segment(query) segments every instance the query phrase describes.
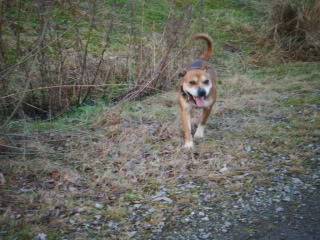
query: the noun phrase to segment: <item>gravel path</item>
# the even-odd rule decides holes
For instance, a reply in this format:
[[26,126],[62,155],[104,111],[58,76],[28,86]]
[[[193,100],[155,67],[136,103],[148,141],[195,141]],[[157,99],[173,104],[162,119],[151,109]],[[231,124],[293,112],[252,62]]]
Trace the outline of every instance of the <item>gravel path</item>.
[[189,217],[180,219],[176,222],[168,223],[166,225],[160,234],[156,235],[153,239],[227,239],[235,239],[242,240],[251,239],[272,240],[288,239],[297,240],[302,239],[313,240],[320,239],[320,182],[319,175],[314,174],[313,177],[304,179],[304,182],[297,178],[291,179],[291,183],[273,188],[269,189],[260,188],[255,190],[255,193],[247,199],[243,199],[236,201],[231,201],[220,206],[216,206],[203,202],[202,205],[192,211]]

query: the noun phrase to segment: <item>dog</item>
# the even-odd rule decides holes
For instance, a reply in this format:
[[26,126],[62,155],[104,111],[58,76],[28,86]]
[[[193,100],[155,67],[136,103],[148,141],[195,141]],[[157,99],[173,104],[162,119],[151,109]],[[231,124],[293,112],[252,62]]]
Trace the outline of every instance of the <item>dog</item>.
[[193,37],[194,40],[204,40],[207,44],[207,50],[185,70],[178,75],[181,77],[179,96],[179,103],[182,127],[184,136],[184,147],[188,149],[192,148],[194,144],[191,132],[191,108],[198,108],[203,109],[202,115],[196,131],[194,135],[195,138],[202,138],[204,135],[204,129],[217,97],[216,80],[217,82],[217,74],[214,68],[208,62],[213,54],[213,44],[211,38],[205,34],[198,34]]

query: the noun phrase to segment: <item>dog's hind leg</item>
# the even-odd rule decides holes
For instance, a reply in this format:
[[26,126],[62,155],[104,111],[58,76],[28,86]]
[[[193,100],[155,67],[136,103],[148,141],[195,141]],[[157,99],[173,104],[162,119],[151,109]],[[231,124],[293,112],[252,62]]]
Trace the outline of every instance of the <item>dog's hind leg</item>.
[[211,112],[212,108],[212,106],[208,107],[210,108],[204,108],[202,113],[202,117],[200,122],[195,133],[194,137],[197,138],[203,138],[204,136],[204,131],[205,125]]

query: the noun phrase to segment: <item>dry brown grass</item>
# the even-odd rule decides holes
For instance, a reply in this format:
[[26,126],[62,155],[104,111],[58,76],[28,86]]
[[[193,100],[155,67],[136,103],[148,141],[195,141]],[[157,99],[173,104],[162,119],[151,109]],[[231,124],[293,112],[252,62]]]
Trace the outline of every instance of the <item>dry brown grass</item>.
[[272,25],[271,36],[275,40],[285,56],[295,60],[314,61],[319,61],[320,59],[320,6],[320,2],[316,0],[303,1],[289,0],[283,0],[279,1],[273,1],[273,5],[270,14],[270,21]]

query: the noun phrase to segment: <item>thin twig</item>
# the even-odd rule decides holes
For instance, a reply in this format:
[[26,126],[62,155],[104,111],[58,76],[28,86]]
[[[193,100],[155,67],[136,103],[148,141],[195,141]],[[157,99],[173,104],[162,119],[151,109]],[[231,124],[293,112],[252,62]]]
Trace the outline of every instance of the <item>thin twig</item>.
[[[113,84],[109,83],[111,84],[90,84],[76,85],[72,84],[48,86],[44,87],[33,88],[33,89],[23,91],[14,93],[1,97],[0,98],[0,99],[4,99],[12,97],[18,95],[36,91],[43,90],[58,88],[64,88],[83,87],[92,88],[96,87],[96,88],[108,86],[127,86],[132,84],[130,84],[125,83]],[[153,87],[149,87],[147,88],[151,89],[164,92],[164,91],[158,88]],[[144,85],[134,85],[137,86],[146,86]],[[101,91],[103,91],[102,89]]]
[[[94,85],[96,81],[101,65],[104,59],[104,55],[110,43],[110,37],[113,30],[114,22],[114,17],[112,12],[108,30],[106,34],[105,41],[106,41],[102,51],[101,54],[98,65],[97,66],[93,79],[91,82],[91,85]],[[89,88],[86,93],[81,102],[80,105],[86,100],[90,93],[92,88]],[[112,11],[115,11],[114,10],[114,6],[113,4]]]
[[[30,77],[30,73],[32,70],[32,65],[33,65],[36,58],[34,57],[31,64],[29,69],[26,72],[26,83],[24,89],[25,89],[16,106],[4,123],[0,128],[4,128],[9,122],[16,113],[24,99],[25,95],[25,91],[28,89],[32,78]],[[42,32],[41,32],[39,40],[40,44],[42,42],[47,28],[47,21],[46,21],[43,26]]]
[[16,69],[16,67],[24,63],[29,59],[35,56],[43,50],[50,46],[51,45],[58,40],[62,38],[65,34],[69,32],[69,30],[73,29],[74,27],[77,23],[75,23],[72,25],[59,36],[59,38],[55,39],[47,44],[42,47],[44,48],[40,48],[40,46],[37,47],[32,50],[26,55],[17,63],[8,67],[0,72],[0,79],[2,79],[12,70]]

